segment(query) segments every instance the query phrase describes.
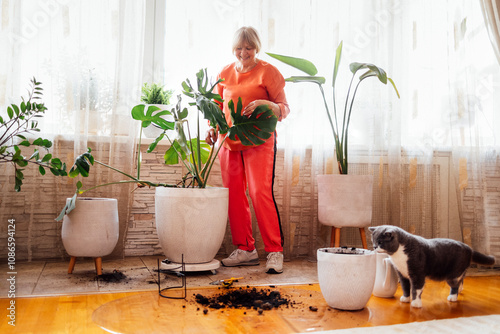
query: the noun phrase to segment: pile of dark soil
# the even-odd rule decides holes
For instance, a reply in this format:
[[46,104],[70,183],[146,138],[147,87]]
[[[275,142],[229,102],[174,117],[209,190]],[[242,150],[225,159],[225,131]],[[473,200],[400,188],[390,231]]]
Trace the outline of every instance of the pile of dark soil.
[[126,278],[126,275],[121,272],[117,270],[113,270],[113,272],[111,273],[104,274],[96,276],[97,280],[101,280],[106,282],[117,283],[115,282],[120,282]]
[[294,305],[295,303],[286,298],[281,296],[280,292],[269,289],[243,288],[229,290],[225,293],[208,298],[200,294],[195,295],[196,302],[204,306],[215,309],[228,308],[243,308],[259,310],[268,310],[279,307],[283,305],[287,307]]

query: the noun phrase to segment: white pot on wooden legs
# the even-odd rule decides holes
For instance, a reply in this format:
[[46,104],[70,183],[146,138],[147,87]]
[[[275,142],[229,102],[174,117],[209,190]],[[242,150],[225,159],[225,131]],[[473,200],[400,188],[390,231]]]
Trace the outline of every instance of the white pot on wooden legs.
[[373,179],[373,175],[360,175],[331,174],[329,175],[317,175],[318,189],[318,219],[320,223],[332,227],[331,247],[340,247],[340,229],[343,227],[355,227],[359,228],[362,240],[363,248],[367,248],[366,236],[364,228],[370,225],[372,219]]
[[[68,273],[72,273],[75,263],[77,257],[92,257],[95,261],[96,271],[98,275],[102,275],[102,257],[106,256],[112,253],[118,241],[119,233],[119,229],[118,208],[117,199],[103,198],[77,198],[76,207],[68,214],[64,216],[61,235],[63,244],[67,252],[71,257]],[[68,198],[67,201],[72,200]]]

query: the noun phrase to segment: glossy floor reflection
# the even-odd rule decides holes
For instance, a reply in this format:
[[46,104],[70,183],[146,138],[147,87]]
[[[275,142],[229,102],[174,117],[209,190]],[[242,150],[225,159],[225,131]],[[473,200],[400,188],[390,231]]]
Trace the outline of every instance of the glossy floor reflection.
[[[120,260],[103,261],[103,274],[111,273],[115,270],[122,272],[126,277],[118,282],[107,282],[95,279],[96,274],[93,259],[78,259],[73,274],[67,274],[68,261],[57,261],[17,263],[16,298],[17,333],[103,333],[107,331],[130,333],[282,333],[305,332],[346,328],[380,326],[443,319],[500,314],[500,278],[498,270],[470,270],[465,280],[464,290],[457,303],[451,303],[446,300],[449,290],[447,283],[430,281],[426,284],[422,298],[424,307],[418,310],[398,301],[402,291],[399,287],[394,298],[380,298],[372,296],[364,310],[353,312],[336,310],[329,307],[322,296],[317,281],[316,263],[305,260],[285,262],[285,272],[280,275],[269,275],[264,273],[265,263],[253,267],[219,268],[215,275],[210,272],[186,273],[187,290],[186,299],[166,299],[159,296],[157,281],[157,257],[133,257]],[[194,296],[197,292],[207,295],[219,293],[225,289],[209,284],[214,281],[232,277],[244,277],[234,284],[233,288],[253,287],[277,290],[294,301],[293,307],[282,307],[259,314],[256,310],[234,309],[208,310],[205,315],[203,306],[196,304]],[[179,285],[182,279],[176,274],[160,273],[162,288]],[[0,300],[0,315],[5,319],[10,300],[6,297],[6,285],[0,285],[2,296]],[[7,322],[1,322],[0,332],[11,332]],[[179,294],[182,290],[174,289],[165,293]],[[0,280],[6,280],[5,273],[0,273]]]

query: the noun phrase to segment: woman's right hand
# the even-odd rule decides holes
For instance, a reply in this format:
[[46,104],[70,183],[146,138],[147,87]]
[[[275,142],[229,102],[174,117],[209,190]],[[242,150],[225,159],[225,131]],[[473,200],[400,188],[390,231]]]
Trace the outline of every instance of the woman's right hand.
[[215,129],[211,128],[207,131],[205,142],[211,146],[213,146],[217,141],[217,137],[218,137],[216,132]]

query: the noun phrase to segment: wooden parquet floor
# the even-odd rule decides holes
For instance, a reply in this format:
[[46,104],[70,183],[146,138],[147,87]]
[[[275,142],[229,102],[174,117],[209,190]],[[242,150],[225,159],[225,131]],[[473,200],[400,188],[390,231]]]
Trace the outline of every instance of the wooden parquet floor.
[[[292,301],[291,305],[259,313],[252,309],[208,309],[207,314],[203,312],[205,308],[195,302],[194,295],[198,293],[208,296],[226,292],[222,289],[211,287],[187,289],[187,298],[178,300],[161,298],[156,290],[142,291],[58,296],[17,298],[15,302],[16,327],[8,325],[9,299],[0,299],[0,333],[105,333],[104,327],[107,331],[118,333],[292,333],[348,328],[376,326],[407,323],[411,322],[495,314],[500,314],[500,275],[488,277],[466,277],[464,289],[457,303],[451,303],[446,300],[448,288],[445,283],[428,281],[423,293],[423,309],[412,308],[407,304],[398,302],[402,293],[399,288],[394,298],[387,299],[372,296],[364,310],[354,312],[340,311],[328,307],[322,297],[318,284],[284,285],[259,287],[278,291]],[[181,292],[176,290],[168,293],[176,294]],[[318,309],[315,311],[310,310],[310,306]]]

